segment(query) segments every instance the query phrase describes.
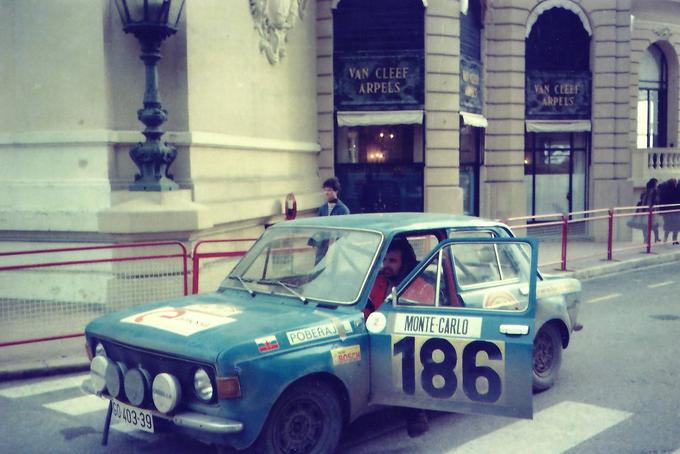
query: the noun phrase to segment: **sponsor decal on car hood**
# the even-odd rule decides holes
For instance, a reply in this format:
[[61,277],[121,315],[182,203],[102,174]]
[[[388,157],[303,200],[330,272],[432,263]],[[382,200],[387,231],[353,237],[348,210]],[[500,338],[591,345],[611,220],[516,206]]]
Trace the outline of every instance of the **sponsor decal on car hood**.
[[265,352],[283,351],[287,348],[305,346],[358,332],[349,320],[361,318],[361,312],[353,308],[343,308],[344,312],[333,311],[331,319],[312,306],[293,303],[280,304],[281,299],[264,295],[253,298],[244,292],[226,292],[222,294],[198,295],[171,301],[140,306],[100,317],[89,324],[85,332],[91,336],[97,336],[139,348],[148,349],[184,357],[214,361],[221,353],[234,349],[239,349],[239,356],[260,355]]

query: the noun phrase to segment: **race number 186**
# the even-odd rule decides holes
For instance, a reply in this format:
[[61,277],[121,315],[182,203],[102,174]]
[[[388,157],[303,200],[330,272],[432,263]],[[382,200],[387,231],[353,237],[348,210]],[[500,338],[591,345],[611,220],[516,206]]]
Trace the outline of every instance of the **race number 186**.
[[504,343],[478,340],[472,341],[406,336],[393,338],[393,371],[398,372],[394,379],[400,381],[398,385],[405,394],[413,395],[422,391],[432,398],[449,399],[466,399],[478,402],[493,403],[498,401],[502,395],[505,372],[504,361]]

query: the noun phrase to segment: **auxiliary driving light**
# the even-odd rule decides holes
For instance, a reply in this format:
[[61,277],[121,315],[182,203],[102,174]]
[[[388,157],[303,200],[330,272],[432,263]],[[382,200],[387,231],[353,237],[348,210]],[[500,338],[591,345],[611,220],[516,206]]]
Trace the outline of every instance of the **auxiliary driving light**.
[[130,403],[136,406],[143,406],[150,396],[151,380],[148,372],[140,368],[135,368],[127,371],[124,377],[124,383],[125,395]]
[[118,363],[111,361],[109,361],[105,374],[107,391],[113,398],[122,398],[122,395],[124,378],[127,368],[123,363]]
[[213,396],[213,386],[209,376],[207,372],[202,368],[196,370],[194,377],[194,391],[197,397],[202,401],[207,402],[211,400]]
[[160,373],[154,378],[152,388],[152,398],[155,406],[161,413],[169,413],[176,408],[181,399],[181,386],[179,380],[173,375],[166,373]]
[[106,371],[110,362],[112,362],[104,356],[95,356],[91,362],[90,367],[90,380],[94,390],[97,393],[102,393],[106,388]]

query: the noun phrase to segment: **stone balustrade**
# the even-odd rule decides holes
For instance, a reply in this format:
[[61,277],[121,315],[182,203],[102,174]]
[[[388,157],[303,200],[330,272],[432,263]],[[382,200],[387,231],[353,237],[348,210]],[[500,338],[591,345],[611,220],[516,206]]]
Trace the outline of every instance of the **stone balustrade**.
[[635,188],[639,188],[644,187],[647,181],[651,178],[656,178],[661,182],[670,178],[676,178],[680,179],[680,148],[652,148],[648,149],[631,149],[631,173]]

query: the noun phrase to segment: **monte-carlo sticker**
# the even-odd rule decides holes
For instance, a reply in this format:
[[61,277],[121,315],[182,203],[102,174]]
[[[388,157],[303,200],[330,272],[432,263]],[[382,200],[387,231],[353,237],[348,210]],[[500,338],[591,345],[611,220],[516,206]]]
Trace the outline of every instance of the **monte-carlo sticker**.
[[481,337],[482,317],[452,316],[447,315],[411,314],[400,313],[396,315],[394,332],[402,334],[423,335],[445,337],[454,337],[477,338]]

